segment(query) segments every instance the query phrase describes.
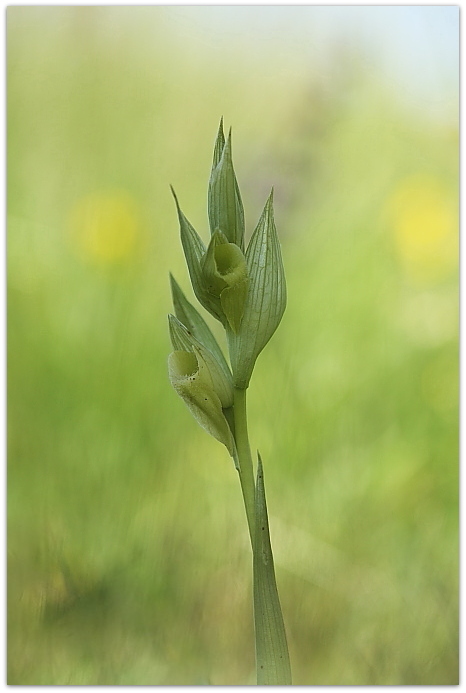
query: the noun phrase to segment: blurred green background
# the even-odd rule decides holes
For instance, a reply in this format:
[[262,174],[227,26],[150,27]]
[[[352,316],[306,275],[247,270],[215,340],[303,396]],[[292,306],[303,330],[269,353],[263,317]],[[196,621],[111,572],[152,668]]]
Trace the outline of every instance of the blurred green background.
[[9,7],[7,16],[8,200],[8,682],[12,684],[254,684],[250,549],[237,475],[225,449],[198,427],[167,381],[166,360],[170,350],[166,317],[171,307],[167,272],[171,271],[191,298],[169,183],[177,190],[183,210],[205,240],[208,235],[206,200],[213,145],[221,114],[233,129],[234,158],[250,236],[272,184],[288,284],[288,306],[280,328],[258,360],[249,393],[251,444],[264,458],[272,539],[295,684],[453,684],[458,682],[458,7],[154,7]]

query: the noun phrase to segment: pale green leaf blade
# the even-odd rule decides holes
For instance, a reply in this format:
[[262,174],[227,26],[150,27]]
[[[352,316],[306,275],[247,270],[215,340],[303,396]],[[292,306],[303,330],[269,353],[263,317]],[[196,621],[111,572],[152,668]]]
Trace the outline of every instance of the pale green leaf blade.
[[221,366],[225,374],[231,378],[231,372],[228,365],[222,350],[209,327],[203,318],[196,309],[186,298],[180,287],[172,275],[170,273],[170,279],[173,303],[176,317],[196,339],[208,349],[216,359]]
[[[239,188],[233,166],[231,151],[231,131],[224,145],[220,159],[216,166],[212,168],[208,193],[208,211],[211,233],[220,230],[226,235],[229,241],[244,249],[244,211]],[[218,157],[219,143],[218,138],[214,154],[214,163]]]
[[290,663],[284,624],[276,582],[269,530],[262,462],[258,454],[258,463],[255,500],[255,526],[253,572],[254,612],[256,648],[257,685],[292,685]]
[[249,287],[240,328],[237,334],[229,332],[229,344],[235,387],[247,388],[256,359],[279,325],[286,306],[286,283],[281,251],[273,215],[273,196],[271,192],[257,226],[251,238],[246,254],[249,282]]

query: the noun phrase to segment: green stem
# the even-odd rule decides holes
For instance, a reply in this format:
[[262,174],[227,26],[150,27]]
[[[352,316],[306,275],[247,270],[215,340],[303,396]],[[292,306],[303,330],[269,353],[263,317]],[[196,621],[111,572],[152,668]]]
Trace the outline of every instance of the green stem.
[[237,457],[236,461],[239,474],[253,552],[253,572],[254,618],[256,650],[257,685],[291,685],[291,672],[285,630],[275,576],[272,550],[270,542],[262,465],[259,456],[257,483],[257,488],[254,480],[253,465],[248,436],[246,405],[246,389],[235,388],[233,409],[235,438]]
[[235,438],[238,457],[239,469],[239,474],[251,541],[252,546],[254,546],[255,520],[255,487],[252,458],[250,450],[247,425],[246,402],[246,389],[234,388],[234,408]]

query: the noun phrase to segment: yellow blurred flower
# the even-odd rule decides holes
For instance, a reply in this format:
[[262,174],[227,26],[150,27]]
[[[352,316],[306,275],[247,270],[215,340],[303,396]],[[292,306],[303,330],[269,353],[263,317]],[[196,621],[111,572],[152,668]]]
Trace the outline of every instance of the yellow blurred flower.
[[418,175],[403,180],[388,201],[386,210],[393,235],[397,252],[405,270],[412,280],[419,284],[434,283],[444,279],[456,270],[458,259],[458,214],[455,202],[455,196],[436,178],[422,175]]
[[138,206],[135,200],[126,191],[114,191],[93,193],[81,199],[71,211],[70,222],[73,239],[81,252],[87,259],[102,265],[111,265],[131,259],[141,234],[141,224]]

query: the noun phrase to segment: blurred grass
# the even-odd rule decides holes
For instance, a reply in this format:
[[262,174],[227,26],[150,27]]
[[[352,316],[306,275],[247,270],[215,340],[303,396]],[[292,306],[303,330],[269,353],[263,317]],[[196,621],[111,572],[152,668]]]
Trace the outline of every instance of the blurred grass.
[[216,61],[173,30],[174,8],[12,8],[8,17],[8,683],[26,685],[244,684],[254,682],[249,549],[236,471],[224,451],[197,426],[169,386],[166,372],[169,269],[191,296],[168,184],[174,184],[187,217],[206,238],[206,192],[213,143],[220,114],[234,127],[235,160],[250,234],[271,185],[275,185],[276,213],[288,279],[289,301],[282,325],[258,362],[250,390],[251,443],[261,450],[266,469],[271,530],[295,684],[453,684],[458,682],[458,279],[457,267],[458,132],[456,119],[433,124],[408,114],[388,88],[367,74],[352,54],[329,85],[312,72],[284,63],[276,73],[260,55],[252,70],[247,55]]

